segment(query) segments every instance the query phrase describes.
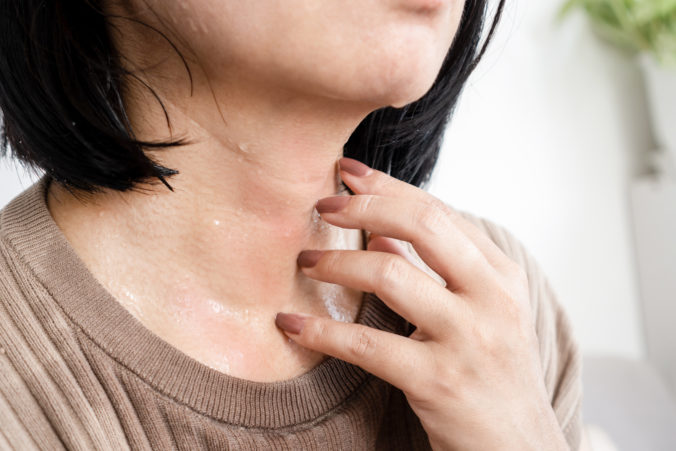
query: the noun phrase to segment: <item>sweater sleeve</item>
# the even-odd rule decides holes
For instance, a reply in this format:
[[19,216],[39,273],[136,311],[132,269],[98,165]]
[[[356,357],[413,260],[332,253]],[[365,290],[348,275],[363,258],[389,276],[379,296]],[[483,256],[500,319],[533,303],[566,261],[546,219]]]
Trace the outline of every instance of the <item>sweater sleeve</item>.
[[502,251],[525,269],[528,277],[530,297],[539,345],[539,349],[547,391],[554,411],[571,450],[576,451],[580,449],[582,430],[581,406],[582,398],[581,369],[581,355],[578,344],[575,339],[570,321],[541,266],[515,235],[505,228],[488,219],[455,209],[464,217],[484,231],[498,246]]

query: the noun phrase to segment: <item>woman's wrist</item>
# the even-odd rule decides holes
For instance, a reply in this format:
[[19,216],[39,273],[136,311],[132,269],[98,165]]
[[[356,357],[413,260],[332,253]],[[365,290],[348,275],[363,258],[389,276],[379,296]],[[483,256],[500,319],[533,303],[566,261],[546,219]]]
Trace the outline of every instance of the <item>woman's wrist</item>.
[[[482,434],[485,440],[476,449],[487,450],[514,451],[571,451],[559,423],[551,406],[545,405],[539,413],[532,416],[533,420],[530,424],[522,426],[511,424],[510,419],[506,419],[503,425],[498,425],[490,431],[486,431]],[[457,450],[458,435],[466,432],[448,429],[448,435],[440,436],[428,435],[428,439],[433,450],[438,451],[444,451]],[[476,446],[476,436],[470,441]]]

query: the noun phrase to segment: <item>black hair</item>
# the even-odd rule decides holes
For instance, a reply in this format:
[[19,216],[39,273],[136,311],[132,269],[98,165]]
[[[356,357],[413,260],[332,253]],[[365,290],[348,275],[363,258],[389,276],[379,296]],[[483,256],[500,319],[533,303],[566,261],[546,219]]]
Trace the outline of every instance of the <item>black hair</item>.
[[[67,188],[92,193],[103,187],[120,191],[135,189],[142,183],[152,183],[158,179],[173,191],[166,178],[179,172],[163,166],[147,155],[144,149],[159,149],[184,145],[185,140],[159,141],[136,140],[123,103],[124,81],[130,78],[141,81],[134,73],[124,68],[111,40],[107,26],[110,17],[103,13],[99,0],[0,0],[0,109],[2,113],[0,133],[0,157],[10,152],[29,169],[40,169]],[[481,45],[489,0],[466,0],[459,27],[435,81],[429,91],[418,100],[400,108],[386,107],[373,111],[357,127],[345,145],[344,155],[361,161],[408,183],[421,186],[429,179],[437,161],[444,130],[469,76],[481,58],[501,16],[505,0],[500,0],[483,44]],[[162,102],[150,86],[146,86],[164,108]]]

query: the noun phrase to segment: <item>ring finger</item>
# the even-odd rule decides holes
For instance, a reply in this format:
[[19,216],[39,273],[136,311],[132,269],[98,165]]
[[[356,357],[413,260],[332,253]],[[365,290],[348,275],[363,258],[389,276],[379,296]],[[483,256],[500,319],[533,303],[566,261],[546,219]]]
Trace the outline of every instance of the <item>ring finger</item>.
[[462,316],[466,305],[459,297],[440,285],[430,276],[407,261],[401,256],[385,252],[348,250],[302,251],[299,257],[299,264],[306,275],[315,279],[351,287],[362,291],[374,293],[393,310],[416,326],[419,335],[426,337],[445,337],[448,332],[454,330],[458,316]]

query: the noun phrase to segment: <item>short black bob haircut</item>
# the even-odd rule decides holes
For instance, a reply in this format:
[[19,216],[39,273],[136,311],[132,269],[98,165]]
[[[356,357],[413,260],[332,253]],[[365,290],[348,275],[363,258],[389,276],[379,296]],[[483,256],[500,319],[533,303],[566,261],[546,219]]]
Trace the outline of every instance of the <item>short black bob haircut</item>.
[[[88,193],[100,191],[101,187],[121,191],[138,190],[138,185],[160,181],[173,191],[165,178],[178,173],[176,169],[161,166],[145,154],[144,149],[159,149],[184,145],[183,140],[146,142],[135,139],[123,103],[124,81],[136,75],[123,69],[111,41],[107,25],[109,19],[102,11],[101,0],[0,0],[0,110],[2,114],[0,133],[0,157],[11,153],[29,169],[41,169],[68,189]],[[356,159],[408,183],[421,186],[429,179],[437,161],[444,129],[453,111],[468,77],[482,56],[502,14],[504,0],[498,3],[490,28],[482,46],[481,41],[488,8],[488,0],[466,0],[459,28],[434,84],[422,98],[401,108],[386,107],[373,111],[360,123],[344,146],[344,155]],[[150,86],[146,86],[163,107],[162,102]]]

